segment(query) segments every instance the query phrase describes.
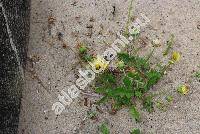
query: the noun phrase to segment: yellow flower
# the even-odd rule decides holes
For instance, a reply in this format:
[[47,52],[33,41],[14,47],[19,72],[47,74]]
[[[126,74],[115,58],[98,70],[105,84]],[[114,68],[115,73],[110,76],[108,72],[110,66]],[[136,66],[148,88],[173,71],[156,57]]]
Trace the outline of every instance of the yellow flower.
[[177,91],[182,94],[185,95],[189,93],[189,87],[185,85],[183,85],[179,87]]
[[179,52],[173,52],[172,56],[172,60],[175,62],[179,61],[181,56]]
[[104,59],[99,56],[96,56],[98,57],[94,59],[92,63],[89,64],[92,66],[97,70],[105,70],[107,68],[108,64]]

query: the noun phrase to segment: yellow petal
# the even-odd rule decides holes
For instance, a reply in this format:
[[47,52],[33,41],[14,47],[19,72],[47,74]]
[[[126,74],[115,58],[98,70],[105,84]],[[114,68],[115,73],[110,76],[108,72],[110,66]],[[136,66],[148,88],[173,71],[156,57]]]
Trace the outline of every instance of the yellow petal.
[[179,61],[181,56],[179,52],[173,52],[172,56],[172,60],[175,62]]
[[104,70],[107,68],[108,64],[109,63],[107,63],[102,59],[99,57],[98,57],[94,59],[93,64],[95,66],[96,70],[100,70],[102,68]]
[[185,85],[183,85],[178,88],[178,92],[184,95],[188,94],[189,92],[189,87]]

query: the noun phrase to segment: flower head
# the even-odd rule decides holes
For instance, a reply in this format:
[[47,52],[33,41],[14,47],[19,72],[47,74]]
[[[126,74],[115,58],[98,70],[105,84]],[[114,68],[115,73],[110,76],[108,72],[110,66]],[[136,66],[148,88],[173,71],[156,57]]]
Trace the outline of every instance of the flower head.
[[176,62],[179,61],[181,56],[179,52],[173,52],[172,57],[172,61]]
[[96,57],[98,58],[95,58],[91,64],[96,70],[105,70],[107,68],[108,64],[106,61],[99,56]]
[[189,93],[189,87],[185,85],[181,85],[177,90],[179,93],[185,95]]

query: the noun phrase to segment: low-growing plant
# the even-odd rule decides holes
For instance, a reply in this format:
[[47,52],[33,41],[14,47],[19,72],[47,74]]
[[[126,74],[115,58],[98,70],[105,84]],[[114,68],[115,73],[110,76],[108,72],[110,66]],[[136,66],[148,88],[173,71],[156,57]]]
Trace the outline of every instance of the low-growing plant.
[[[140,56],[134,53],[129,53],[125,51],[118,53],[116,59],[117,57],[116,67],[109,67],[109,65],[101,63],[97,58],[88,56],[92,58],[86,58],[88,54],[88,49],[84,46],[79,46],[79,53],[81,57],[84,61],[92,61],[97,69],[102,68],[104,69],[103,73],[99,74],[96,79],[95,88],[95,92],[104,95],[100,100],[98,100],[96,104],[102,104],[107,103],[111,105],[111,109],[109,109],[109,113],[114,114],[119,110],[123,108],[128,108],[130,113],[137,123],[141,120],[140,109],[136,106],[137,102],[140,102],[143,106],[144,109],[150,113],[154,111],[154,106],[156,103],[156,107],[166,112],[166,109],[169,105],[173,98],[172,96],[167,96],[166,99],[168,103],[164,103],[160,101],[154,102],[153,100],[155,96],[153,93],[149,92],[153,86],[157,84],[163,77],[168,69],[176,62],[180,60],[180,53],[176,52],[172,52],[172,55],[167,64],[155,63],[155,66],[150,62],[156,49],[158,45],[157,41],[152,43],[154,49],[146,56]],[[170,52],[168,51],[172,48],[174,40],[174,35],[171,36],[167,43],[168,48],[163,52],[164,56],[168,55]],[[107,134],[109,131],[104,123],[100,128],[103,134]],[[178,92],[186,94],[185,91],[180,90],[184,88],[179,88]],[[95,117],[96,115],[90,113],[89,116]],[[138,38],[139,34],[133,36]]]
[[166,111],[168,107],[172,104],[173,100],[173,96],[171,95],[169,95],[165,97],[165,100],[157,100],[156,102],[156,106],[159,110]]
[[198,72],[196,72],[195,75],[196,78],[200,79],[200,71]]
[[[95,92],[104,96],[99,100],[95,103],[101,105],[107,103],[111,105],[111,109],[109,109],[109,113],[115,114],[119,110],[123,108],[128,108],[130,113],[137,123],[141,120],[140,110],[137,106],[138,102],[143,105],[144,109],[149,112],[153,112],[155,103],[159,109],[167,110],[166,108],[173,100],[172,96],[166,96],[167,105],[160,101],[154,102],[154,95],[150,92],[151,88],[155,85],[162,79],[166,72],[175,62],[179,61],[181,55],[177,52],[173,52],[171,57],[167,64],[155,63],[154,65],[150,62],[156,49],[156,48],[160,46],[160,40],[156,39],[158,40],[152,41],[153,49],[147,56],[140,56],[137,54],[141,47],[137,48],[133,47],[135,45],[130,45],[131,52],[127,52],[128,48],[124,51],[117,54],[117,62],[115,68],[104,65],[100,65],[98,60],[89,55],[86,47],[82,46],[79,47],[79,51],[81,58],[85,61],[92,61],[99,64],[95,64],[96,69],[103,67],[105,71],[97,76],[95,86]],[[128,20],[126,24],[125,31],[123,34],[126,38],[132,36],[134,40],[130,43],[134,43],[139,37],[140,33],[140,29],[136,28],[133,30],[132,34],[128,34],[128,30],[130,23],[131,17],[132,5],[135,1],[131,0],[130,5],[128,12]],[[163,56],[167,56],[172,48],[175,41],[175,36],[172,34],[166,44],[167,47],[163,53]],[[110,134],[107,124],[104,123],[99,127],[102,134]],[[130,134],[139,134],[141,133],[139,129],[134,129]],[[91,115],[94,116],[94,114]]]
[[183,85],[179,86],[177,90],[178,92],[179,93],[183,95],[187,95],[189,92],[189,86],[187,85]]
[[[194,74],[195,77],[199,79],[200,79],[200,71],[196,71]],[[200,66],[199,67],[200,69]]]
[[140,129],[133,129],[131,133],[129,134],[141,134],[141,133]]
[[[106,102],[110,103],[112,107],[112,111],[117,111],[125,107],[130,109],[130,112],[133,117],[136,121],[140,121],[140,112],[139,114],[138,109],[136,106],[136,101],[142,102],[143,106],[148,112],[152,112],[154,108],[153,96],[149,93],[149,90],[164,76],[164,72],[173,64],[177,61],[177,57],[180,58],[178,53],[176,51],[176,54],[173,53],[172,57],[169,61],[167,65],[163,65],[158,69],[152,67],[149,61],[149,60],[152,56],[152,54],[151,54],[146,57],[142,57],[134,55],[131,55],[125,52],[121,52],[123,53],[118,53],[118,57],[117,57],[120,64],[117,64],[117,67],[113,69],[108,67],[103,73],[98,76],[96,84],[96,92],[104,95],[104,97],[97,102],[97,104],[106,103]],[[168,100],[170,101],[171,99],[169,96]]]
[[88,118],[93,119],[91,120],[97,119],[97,113],[93,111],[88,111],[87,114]]
[[107,124],[106,123],[102,123],[99,128],[101,133],[102,134],[110,134],[110,131]]
[[91,61],[93,60],[93,56],[92,55],[88,53],[88,49],[85,44],[82,43],[78,45],[79,55],[81,59],[82,60],[86,62]]

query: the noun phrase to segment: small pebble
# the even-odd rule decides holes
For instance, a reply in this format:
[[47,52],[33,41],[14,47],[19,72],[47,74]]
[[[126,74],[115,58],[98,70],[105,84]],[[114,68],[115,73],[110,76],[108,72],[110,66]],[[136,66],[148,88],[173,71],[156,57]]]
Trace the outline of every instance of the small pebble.
[[200,24],[198,24],[197,26],[197,30],[198,28],[200,31]]
[[57,36],[58,34],[58,39],[61,40],[62,40],[63,36],[63,33],[59,32],[58,32]]

